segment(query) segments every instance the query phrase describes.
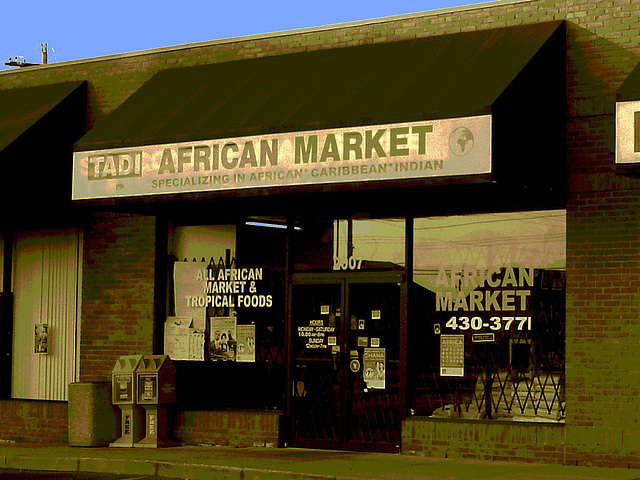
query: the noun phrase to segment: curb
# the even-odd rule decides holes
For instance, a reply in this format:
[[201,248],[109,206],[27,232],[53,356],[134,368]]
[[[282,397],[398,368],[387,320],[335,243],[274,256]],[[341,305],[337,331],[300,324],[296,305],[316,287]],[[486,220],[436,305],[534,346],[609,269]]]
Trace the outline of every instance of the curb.
[[151,476],[181,479],[198,480],[335,480],[350,478],[340,476],[251,468],[198,464],[180,463],[151,460],[109,459],[84,457],[62,458],[50,458],[19,455],[17,456],[0,456],[0,469],[33,470],[38,470],[64,472],[83,472]]
[[300,449],[270,451],[255,449],[213,449],[190,447],[152,451],[151,449],[80,449],[63,446],[43,446],[35,444],[24,444],[0,449],[0,478],[4,469],[60,472],[121,475],[127,478],[155,477],[164,479],[217,480],[394,480],[401,478],[407,480],[467,480],[471,478],[518,480],[640,480],[637,470],[595,467],[570,467],[557,465],[499,462],[453,459],[344,452],[335,452]]
[[20,456],[13,457],[5,457],[5,468],[10,469],[39,470],[44,470],[66,472],[73,472],[79,470],[79,459],[75,458],[56,458],[42,457]]

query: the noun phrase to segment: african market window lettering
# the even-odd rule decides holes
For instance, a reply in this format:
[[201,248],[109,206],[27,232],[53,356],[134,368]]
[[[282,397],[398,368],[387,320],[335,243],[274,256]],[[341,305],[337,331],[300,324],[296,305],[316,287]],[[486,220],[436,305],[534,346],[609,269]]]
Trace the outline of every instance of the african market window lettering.
[[508,267],[499,268],[480,268],[468,267],[460,269],[450,268],[451,269],[440,268],[434,283],[436,294],[435,312],[450,312],[454,314],[444,321],[444,327],[451,331],[532,331],[532,318],[530,310],[530,301],[534,284],[535,269],[531,267]]
[[261,267],[237,267],[214,263],[174,262],[174,280],[176,317],[170,317],[165,324],[165,352],[173,358],[183,360],[248,362],[252,363],[256,361],[256,323],[246,324],[238,323],[238,312],[247,309],[267,309],[273,306],[274,300],[272,295],[265,292],[269,288],[265,276],[270,274]]
[[194,307],[239,308],[269,308],[273,306],[273,296],[259,293],[259,284],[263,279],[263,270],[260,266],[256,268],[227,268],[216,270],[207,268],[198,270],[197,282],[203,282],[205,291],[203,295],[185,295],[184,300],[188,306]]
[[507,311],[526,310],[527,301],[534,283],[534,271],[532,267],[522,268],[507,267],[503,269],[478,269],[474,268],[450,269],[440,268],[435,283],[436,289],[446,287],[447,291],[436,291],[436,311]]

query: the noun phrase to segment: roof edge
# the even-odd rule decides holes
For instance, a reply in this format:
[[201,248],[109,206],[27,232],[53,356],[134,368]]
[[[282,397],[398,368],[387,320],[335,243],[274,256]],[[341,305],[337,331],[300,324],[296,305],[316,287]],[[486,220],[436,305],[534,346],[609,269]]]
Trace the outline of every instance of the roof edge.
[[531,0],[490,0],[490,1],[466,5],[384,17],[310,27],[281,31],[263,33],[183,44],[101,56],[52,63],[30,67],[15,69],[0,70],[0,75],[21,72],[31,72],[35,69],[39,70],[59,67],[106,61],[172,52],[188,49],[208,47],[268,38],[284,37],[353,27],[386,23],[423,17],[440,15],[451,12],[468,11],[494,7],[493,6],[526,3],[530,4]]

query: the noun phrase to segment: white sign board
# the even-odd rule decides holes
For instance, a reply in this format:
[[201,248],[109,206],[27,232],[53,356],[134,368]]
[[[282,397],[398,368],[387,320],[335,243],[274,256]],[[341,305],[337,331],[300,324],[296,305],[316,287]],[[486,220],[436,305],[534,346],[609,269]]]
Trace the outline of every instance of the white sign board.
[[206,305],[203,300],[206,289],[207,264],[196,262],[175,262],[174,267],[174,286],[175,312],[177,317],[184,317],[193,319],[193,327],[200,330],[204,331],[206,318]]
[[274,187],[278,187],[482,174],[491,172],[492,119],[490,115],[450,119],[250,136],[244,137],[82,152],[74,152],[73,187],[72,199],[78,200]]
[[616,102],[616,139],[615,160],[616,164],[629,164],[640,163],[640,101]]

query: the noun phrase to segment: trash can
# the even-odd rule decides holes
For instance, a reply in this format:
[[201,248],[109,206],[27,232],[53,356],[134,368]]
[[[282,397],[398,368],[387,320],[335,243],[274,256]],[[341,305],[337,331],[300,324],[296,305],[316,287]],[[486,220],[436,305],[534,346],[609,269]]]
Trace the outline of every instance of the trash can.
[[169,428],[167,415],[168,405],[176,402],[176,372],[175,367],[168,355],[144,355],[137,370],[137,403],[143,406],[145,414],[146,437],[133,445],[137,447],[155,448],[175,445],[176,443],[169,438]]
[[136,373],[142,359],[142,355],[119,356],[112,370],[112,403],[121,410],[121,437],[108,445],[112,447],[131,447],[143,438],[144,434],[144,428],[142,410],[136,401],[137,383],[137,378]]
[[119,437],[120,433],[119,417],[117,409],[111,404],[111,382],[76,382],[69,384],[68,392],[68,438],[70,446],[105,446]]

